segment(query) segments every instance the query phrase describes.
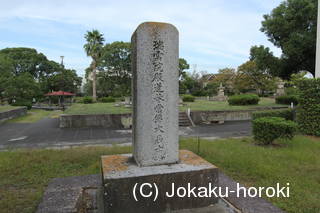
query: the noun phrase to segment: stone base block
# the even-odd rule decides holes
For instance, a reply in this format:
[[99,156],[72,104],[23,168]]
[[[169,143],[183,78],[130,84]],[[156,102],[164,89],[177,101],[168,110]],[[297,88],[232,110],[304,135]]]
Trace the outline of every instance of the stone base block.
[[[204,191],[218,186],[218,168],[191,152],[182,149],[179,154],[180,161],[178,164],[143,167],[139,167],[134,161],[131,155],[118,155],[102,156],[102,176],[104,191],[104,204],[106,213],[155,213],[170,212],[175,210],[199,208],[208,206],[217,203],[218,198],[211,196],[207,193],[207,197],[198,197],[204,195]],[[172,192],[174,190],[174,194],[171,198]],[[200,194],[200,187],[203,187]]]

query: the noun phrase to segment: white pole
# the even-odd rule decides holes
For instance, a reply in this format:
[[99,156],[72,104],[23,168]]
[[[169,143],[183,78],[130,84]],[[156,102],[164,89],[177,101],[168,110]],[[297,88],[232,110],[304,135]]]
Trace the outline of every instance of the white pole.
[[320,11],[319,13],[320,9],[320,4],[319,0],[318,1],[318,11],[317,28],[317,36],[316,53],[316,65],[315,76],[316,78],[320,78]]

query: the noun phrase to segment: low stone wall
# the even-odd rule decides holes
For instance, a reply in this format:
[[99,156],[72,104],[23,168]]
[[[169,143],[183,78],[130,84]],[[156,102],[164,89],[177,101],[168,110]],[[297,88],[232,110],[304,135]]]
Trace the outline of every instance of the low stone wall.
[[272,110],[279,109],[288,108],[286,107],[274,107],[270,108],[263,108],[247,110],[227,111],[195,111],[191,112],[191,117],[193,121],[196,125],[203,124],[208,124],[213,122],[222,121],[244,121],[251,120],[252,118],[252,113],[258,111]]
[[21,108],[13,109],[8,111],[0,112],[0,123],[7,120],[22,116],[27,114],[27,107],[19,107]]
[[132,122],[131,112],[127,114],[103,114],[81,115],[68,115],[64,114],[60,116],[60,128],[75,128],[94,127],[102,127],[111,128],[122,129],[131,128]]
[[[67,115],[65,114],[60,116],[60,128],[74,128],[97,127],[102,127],[120,129],[126,129],[131,128],[132,124],[132,120],[131,113],[125,114],[107,114],[85,115]],[[196,125],[214,122],[219,121],[240,121],[251,120],[253,112],[263,110],[268,110],[286,108],[286,107],[271,107],[267,108],[262,108],[249,110],[227,111],[197,111],[191,112],[191,117],[193,121]]]

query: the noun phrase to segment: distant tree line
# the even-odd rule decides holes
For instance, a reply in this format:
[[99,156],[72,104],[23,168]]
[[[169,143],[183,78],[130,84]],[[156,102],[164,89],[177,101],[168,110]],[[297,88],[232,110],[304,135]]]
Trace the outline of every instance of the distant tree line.
[[61,90],[76,93],[81,85],[82,79],[78,77],[75,70],[70,69],[66,69],[60,64],[54,61],[48,60],[44,54],[37,52],[37,50],[30,48],[8,48],[0,50],[0,102],[8,101],[10,104],[13,100],[18,101],[26,101],[30,102],[34,99],[38,100],[43,98],[45,93]]

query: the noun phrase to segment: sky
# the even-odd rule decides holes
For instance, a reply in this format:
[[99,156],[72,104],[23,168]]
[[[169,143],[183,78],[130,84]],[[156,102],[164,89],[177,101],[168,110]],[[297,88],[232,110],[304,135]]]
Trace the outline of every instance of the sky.
[[162,0],[158,1],[152,0],[30,0],[0,0],[0,49],[10,47],[27,47],[34,48],[46,55],[49,59],[60,63],[60,56],[64,56],[64,63],[67,68],[75,69],[80,76],[84,76],[84,71],[89,65],[91,60],[86,55],[83,48],[85,43],[84,34],[89,30],[96,29],[103,33],[107,43],[118,41],[130,41],[132,33],[140,23],[148,21],[166,22],[175,25],[179,31],[179,55],[187,60],[193,70],[196,66],[196,71],[205,71],[209,73],[216,73],[219,69],[227,67],[235,68],[248,60],[250,47],[254,45],[266,45],[278,56],[282,51],[274,47],[260,30],[264,14],[269,14],[271,10],[280,4],[283,0]]

